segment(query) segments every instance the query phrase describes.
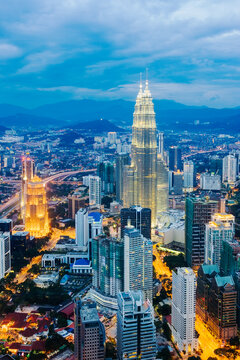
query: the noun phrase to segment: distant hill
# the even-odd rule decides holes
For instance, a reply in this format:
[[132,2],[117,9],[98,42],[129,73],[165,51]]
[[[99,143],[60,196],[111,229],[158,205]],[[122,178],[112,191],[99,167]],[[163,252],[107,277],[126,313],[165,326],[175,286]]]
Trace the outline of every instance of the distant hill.
[[117,126],[111,122],[105,119],[99,119],[101,120],[96,120],[87,122],[83,122],[73,125],[73,129],[77,129],[94,132],[95,133],[108,132],[112,131],[117,132],[123,132],[126,130]]
[[[11,127],[29,127],[37,129],[39,128],[52,127],[58,128],[63,127],[74,127],[75,125],[85,130],[95,126],[97,132],[99,129],[96,120],[101,118],[108,119],[111,125],[107,124],[106,128],[112,127],[108,131],[113,130],[113,125],[128,128],[132,125],[134,108],[135,102],[122,100],[103,101],[87,100],[73,100],[44,105],[30,110],[19,107],[6,104],[0,104],[0,125],[6,124]],[[240,131],[239,127],[240,111],[240,107],[218,109],[201,106],[189,106],[170,100],[154,100],[154,107],[156,114],[157,125],[160,130],[164,130],[168,129],[196,131],[209,130],[229,132]]]
[[60,123],[57,124],[57,120],[45,117],[35,116],[36,115],[18,113],[17,114],[9,116],[4,117],[0,117],[0,125],[8,125],[8,127],[24,128],[35,129],[58,127],[60,126]]

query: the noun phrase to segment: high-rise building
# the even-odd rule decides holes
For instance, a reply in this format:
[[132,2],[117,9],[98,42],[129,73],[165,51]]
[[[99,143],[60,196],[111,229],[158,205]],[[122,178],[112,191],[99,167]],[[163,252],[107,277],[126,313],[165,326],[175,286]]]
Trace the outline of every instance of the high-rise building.
[[240,245],[238,241],[236,240],[232,240],[230,241],[223,241],[221,254],[220,269],[222,274],[226,275],[230,275],[234,276],[235,273],[240,271]]
[[88,206],[89,205],[89,201],[88,190],[87,186],[83,185],[77,189],[74,193],[68,196],[68,214],[69,218],[74,219],[77,212],[80,208],[84,208]]
[[49,232],[48,206],[47,204],[46,191],[44,181],[40,181],[42,180],[36,176],[34,176],[31,181],[27,182],[26,204],[25,219],[25,230],[29,232],[31,236],[40,237],[46,236]]
[[172,189],[175,195],[182,195],[183,191],[183,180],[184,176],[183,172],[177,171],[178,172],[173,172],[173,184],[172,182],[173,187]]
[[124,258],[123,241],[115,238],[109,238],[104,235],[102,235],[92,239],[92,257],[93,279],[93,285],[94,289],[100,292],[105,296],[116,297],[119,291],[123,291],[124,264]]
[[120,152],[122,153],[117,154],[116,159],[116,201],[121,202],[123,201],[123,187],[124,173],[124,169],[127,164],[128,166],[130,162],[130,158],[128,153],[124,153]]
[[12,234],[13,224],[13,223],[12,219],[7,219],[3,218],[1,219],[0,220],[0,233],[3,232],[10,232],[8,233]]
[[172,171],[182,171],[182,165],[181,152],[181,148],[177,146],[171,146],[169,149],[169,170]]
[[160,154],[161,158],[164,159],[164,134],[163,132],[159,132],[158,135],[158,154]]
[[128,225],[130,226],[125,227],[124,236],[124,291],[137,290],[143,291],[145,301],[147,299],[152,300],[153,276],[152,260],[153,246],[151,240],[144,238],[142,234],[136,229],[132,226]]
[[194,163],[191,161],[184,161],[184,166],[183,170],[184,174],[184,187],[185,191],[189,192],[193,191],[194,183]]
[[2,279],[11,269],[11,258],[10,239],[10,233],[8,232],[3,232],[5,233],[0,233],[0,279]]
[[158,154],[157,161],[157,216],[160,217],[162,213],[163,212],[167,211],[169,206],[169,195],[168,174],[168,168],[167,168],[163,159],[160,154],[159,156]]
[[237,160],[235,156],[233,155],[227,155],[227,156],[223,158],[223,163],[222,178],[223,182],[225,182],[229,184],[233,184],[236,182],[237,172]]
[[213,191],[220,191],[221,189],[221,176],[216,174],[204,173],[203,172],[200,176],[200,188],[204,190]]
[[27,183],[33,179],[35,171],[34,164],[34,160],[27,156],[24,156],[22,159],[22,177],[21,196],[21,215],[24,220],[25,216],[26,206],[27,188]]
[[211,200],[208,198],[198,198],[191,196],[186,197],[185,209],[186,207],[185,230],[185,250],[186,262],[189,267],[198,266],[204,263],[205,245],[205,225],[210,221],[213,214],[218,212],[218,208],[219,204],[218,201]]
[[87,209],[79,209],[75,216],[75,220],[76,236],[76,244],[81,247],[85,247],[88,245],[89,237],[89,228],[88,217],[88,213]]
[[109,162],[102,162],[97,165],[97,175],[100,177],[101,181],[101,189],[104,194],[111,194],[115,193],[115,169],[113,164]]
[[205,235],[205,263],[211,265],[216,264],[220,267],[222,249],[223,247],[223,241],[232,241],[234,236],[234,216],[230,214],[213,214],[210,223],[206,224]]
[[117,133],[115,132],[108,132],[108,143],[111,144],[115,144],[117,139]]
[[208,265],[204,264],[198,269],[197,288],[197,312],[218,339],[229,340],[237,335],[237,290],[236,292],[234,281],[232,276],[219,276],[219,267],[216,265]]
[[152,360],[156,359],[156,331],[154,323],[154,314],[152,306],[148,299],[144,302],[141,291],[131,291],[127,292],[120,292],[118,295],[117,329],[117,357],[119,360],[126,359],[131,359],[135,360],[139,359],[146,360]]
[[140,85],[140,90],[138,94],[135,107],[132,131],[131,165],[127,167],[124,176],[124,207],[129,207],[134,205],[138,205],[145,208],[150,208],[152,212],[152,226],[156,226],[157,200],[156,196],[157,192],[157,139],[155,115],[151,94],[148,88],[148,80],[144,92],[142,90],[142,85]]
[[190,350],[192,351],[198,347],[198,341],[196,335],[195,327],[196,307],[196,277],[192,269],[182,267],[184,268],[177,268],[175,273],[173,270],[172,283],[172,334],[180,350],[188,352]]
[[75,304],[75,328],[74,337],[75,347],[74,345],[75,353],[74,360],[104,360],[104,356],[105,350],[104,351],[105,337],[105,330],[103,324],[100,322],[98,314],[95,303],[91,302],[87,302],[83,303],[79,300]]
[[92,206],[100,207],[101,203],[101,180],[99,176],[88,175],[83,177],[83,184],[89,187],[89,205]]
[[133,206],[129,208],[123,208],[120,213],[121,219],[121,237],[124,237],[124,230],[126,226],[130,224],[140,231],[140,232],[145,238],[150,239],[151,237],[151,210],[146,208],[142,208],[139,206]]

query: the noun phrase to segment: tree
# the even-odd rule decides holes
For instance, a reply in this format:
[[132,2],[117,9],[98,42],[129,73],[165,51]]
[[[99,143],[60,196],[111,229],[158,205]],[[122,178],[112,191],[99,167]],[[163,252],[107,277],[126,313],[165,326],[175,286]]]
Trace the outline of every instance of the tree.
[[107,341],[106,344],[106,356],[104,357],[109,358],[116,359],[117,355],[116,349],[112,342]]
[[189,359],[187,360],[201,360],[200,356],[191,356],[187,358]]
[[168,255],[164,257],[164,261],[171,271],[177,267],[182,267],[186,266],[186,264],[183,253],[178,255]]
[[160,315],[164,315],[164,316],[172,314],[171,313],[171,306],[167,304],[162,305],[164,306],[159,307],[158,312]]
[[170,360],[172,359],[170,352],[168,348],[169,347],[165,347],[160,351],[158,352],[156,357],[157,359]]
[[162,327],[164,336],[165,336],[168,341],[172,340],[171,339],[171,331],[167,323],[168,322],[164,322]]

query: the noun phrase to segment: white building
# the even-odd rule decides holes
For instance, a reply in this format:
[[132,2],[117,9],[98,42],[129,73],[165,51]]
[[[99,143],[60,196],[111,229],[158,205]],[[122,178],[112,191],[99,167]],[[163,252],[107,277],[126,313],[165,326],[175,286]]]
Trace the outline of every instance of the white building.
[[204,173],[203,172],[200,176],[200,188],[204,190],[217,191],[221,190],[221,176],[216,174]]
[[2,279],[11,269],[11,262],[10,243],[10,233],[8,232],[3,232],[5,233],[0,233],[0,279]]
[[212,219],[209,223],[205,225],[205,263],[211,265],[216,265],[220,266],[222,247],[223,241],[232,241],[234,236],[234,216],[230,214],[217,214],[212,215]]
[[83,209],[79,209],[75,216],[76,239],[76,245],[82,247],[87,247],[89,238],[89,228],[88,217],[88,213],[87,209],[85,209],[81,208]]
[[177,268],[176,272],[173,271],[172,282],[172,334],[177,345],[180,351],[192,351],[197,348],[198,342],[196,335],[195,329],[196,303],[196,277],[192,269],[183,267],[184,268]]
[[141,291],[131,291],[127,292],[119,292],[118,297],[117,327],[117,360],[128,359],[133,359],[152,360],[156,359],[156,329],[154,323],[154,314],[152,306],[149,300],[144,301]]
[[223,162],[222,177],[223,182],[227,182],[229,184],[233,184],[236,182],[237,172],[237,160],[235,156],[231,155],[227,155],[227,156],[223,158]]
[[143,291],[145,300],[148,299],[152,301],[153,276],[152,261],[152,254],[153,250],[152,241],[143,237],[138,230],[131,226],[126,226],[124,232],[124,291],[139,290]]
[[115,144],[117,139],[117,133],[115,132],[108,132],[108,143],[111,144]]
[[159,132],[158,135],[158,152],[161,156],[163,160],[164,158],[164,134],[163,132]]
[[99,176],[95,176],[89,175],[89,205],[91,206],[95,206],[100,207],[101,203],[101,180]]
[[184,187],[185,191],[189,192],[193,191],[194,183],[194,163],[191,161],[184,161],[184,171],[183,169],[184,175]]

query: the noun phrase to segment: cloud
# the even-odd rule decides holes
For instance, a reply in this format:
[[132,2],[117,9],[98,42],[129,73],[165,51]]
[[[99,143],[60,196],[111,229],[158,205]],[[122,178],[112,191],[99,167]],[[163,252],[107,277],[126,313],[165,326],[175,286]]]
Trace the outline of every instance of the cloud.
[[15,58],[20,56],[22,52],[20,48],[14,45],[7,43],[1,43],[0,41],[0,59],[4,60],[9,59]]

